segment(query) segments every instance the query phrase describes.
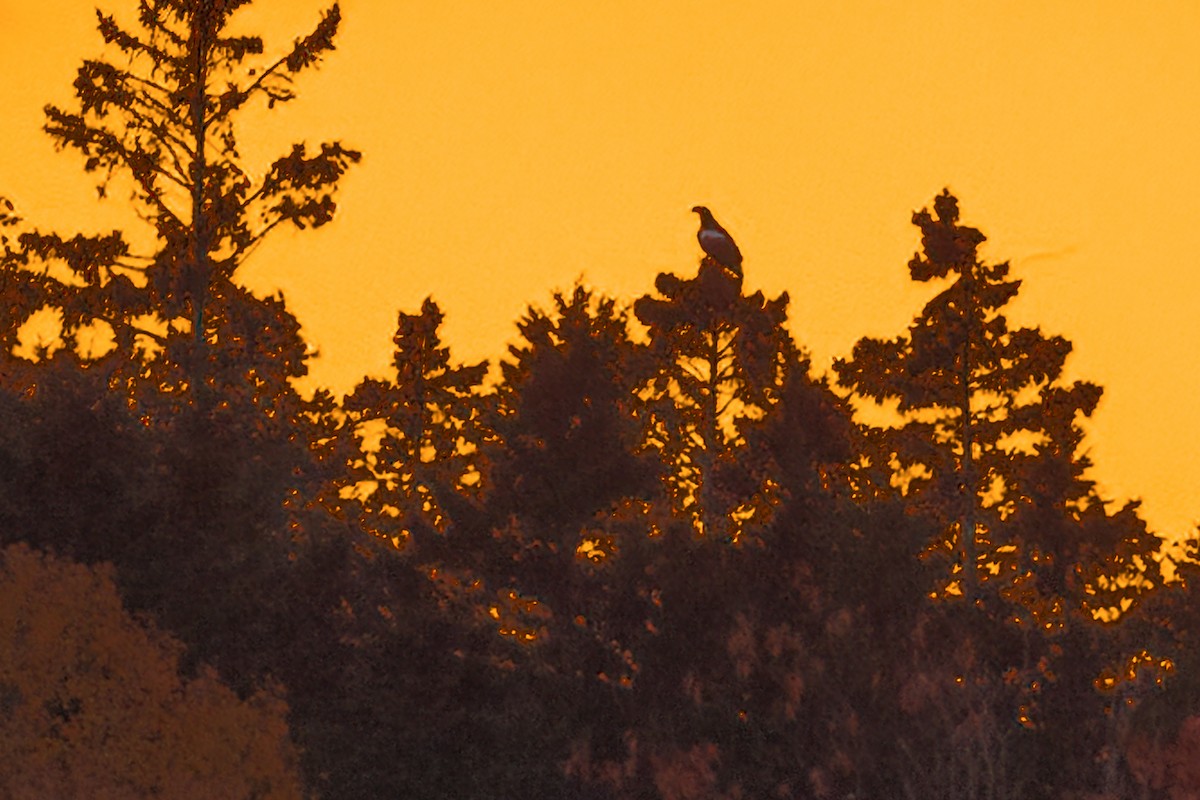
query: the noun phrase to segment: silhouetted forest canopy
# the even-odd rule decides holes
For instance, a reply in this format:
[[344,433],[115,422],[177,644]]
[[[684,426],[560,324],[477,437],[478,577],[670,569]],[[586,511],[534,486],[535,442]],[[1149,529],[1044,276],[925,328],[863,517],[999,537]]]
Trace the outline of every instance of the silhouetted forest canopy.
[[[498,366],[459,363],[439,337],[444,312],[434,299],[399,298],[391,375],[364,380],[345,398],[296,390],[313,352],[282,295],[256,296],[238,278],[257,243],[283,225],[305,230],[334,222],[338,182],[361,156],[340,142],[292,146],[263,172],[245,164],[238,147],[242,111],[286,103],[334,45],[342,14],[335,3],[283,51],[226,28],[245,0],[142,0],[126,22],[97,11],[106,56],[82,63],[70,107],[47,106],[45,132],[118,202],[132,202],[146,228],[94,236],[40,229],[5,200],[0,217],[0,763],[0,796],[19,798],[138,797],[677,800],[776,798],[943,800],[1200,798],[1200,606],[1193,599],[1198,538],[1187,540],[1170,559],[1133,504],[1111,504],[1092,483],[1081,424],[1100,403],[1102,387],[1062,377],[1072,344],[1059,335],[1011,325],[1004,312],[1022,287],[1007,262],[989,263],[948,189],[914,214],[912,280],[929,284],[929,302],[893,339],[862,339],[823,376],[787,329],[789,297],[749,293],[738,268],[706,255],[653,278],[653,289],[628,304],[582,284],[530,304]],[[864,424],[860,409],[888,408],[890,425]]]

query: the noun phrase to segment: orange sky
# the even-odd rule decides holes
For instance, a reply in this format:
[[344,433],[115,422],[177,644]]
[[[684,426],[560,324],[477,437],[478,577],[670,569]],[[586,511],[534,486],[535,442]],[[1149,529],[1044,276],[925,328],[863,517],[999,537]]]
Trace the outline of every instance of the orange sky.
[[[241,131],[247,157],[263,166],[294,141],[340,138],[366,155],[345,183],[340,219],[319,233],[282,233],[256,253],[241,275],[257,291],[282,290],[322,355],[313,365],[314,382],[345,392],[364,374],[385,372],[397,309],[414,310],[431,293],[449,316],[443,332],[462,360],[499,356],[522,309],[579,278],[628,300],[651,289],[656,272],[693,270],[699,255],[691,205],[710,205],[746,254],[747,288],[791,292],[791,328],[822,370],[863,335],[897,335],[937,288],[908,282],[906,265],[919,240],[908,218],[947,184],[962,200],[964,220],[989,234],[985,257],[1010,261],[1025,284],[1009,318],[1074,340],[1071,375],[1101,383],[1107,392],[1090,430],[1097,477],[1110,496],[1144,498],[1146,516],[1160,532],[1179,535],[1200,518],[1200,421],[1192,411],[1200,391],[1200,276],[1195,264],[1200,247],[1200,4],[994,2],[717,2],[710,0],[465,3],[342,0],[344,23],[338,51],[298,86],[300,100],[281,111],[258,114]],[[74,154],[57,154],[40,129],[45,102],[68,103],[76,67],[101,47],[89,1],[2,2],[0,6],[0,189],[37,225],[97,230],[130,224],[119,197],[101,207]],[[244,22],[279,50],[314,24],[322,4],[305,0],[258,0]],[[103,0],[104,9],[125,12],[134,0]]]

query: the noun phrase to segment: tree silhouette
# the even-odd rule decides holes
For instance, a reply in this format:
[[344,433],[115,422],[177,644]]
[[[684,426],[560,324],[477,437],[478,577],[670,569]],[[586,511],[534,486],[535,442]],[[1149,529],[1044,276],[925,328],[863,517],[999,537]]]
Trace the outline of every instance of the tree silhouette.
[[[637,454],[640,427],[634,397],[640,373],[646,370],[646,348],[630,340],[627,313],[617,309],[615,302],[578,285],[569,295],[555,293],[552,314],[531,307],[517,325],[522,341],[509,346],[510,360],[504,361],[493,428],[502,436],[493,467],[495,481],[504,487],[503,508],[533,515],[537,524],[568,532],[619,499],[648,496],[647,478],[655,477],[650,458]],[[491,502],[499,505],[499,485]],[[571,550],[572,541],[565,541],[563,550]]]
[[[931,611],[972,643],[972,660],[953,667],[950,653],[926,663],[925,672],[946,669],[963,690],[965,707],[988,711],[979,723],[997,726],[1009,742],[973,737],[979,760],[1000,751],[1029,753],[1020,761],[1026,779],[1008,770],[1004,791],[1015,791],[1038,770],[1058,768],[1031,756],[1038,750],[1013,739],[1021,730],[996,721],[1013,712],[1027,729],[1050,731],[1090,704],[1094,713],[1102,703],[1089,687],[1105,666],[1124,662],[1095,616],[1121,612],[1159,580],[1151,555],[1158,547],[1131,505],[1111,515],[1085,473],[1091,462],[1081,452],[1082,433],[1077,421],[1093,412],[1102,390],[1093,384],[1062,382],[1063,365],[1072,345],[1061,337],[1047,337],[1035,328],[1010,329],[1001,309],[1016,295],[1021,282],[1008,279],[1009,264],[986,265],[976,253],[984,234],[959,223],[958,202],[947,190],[935,199],[933,212],[916,212],[912,222],[921,229],[923,250],[908,263],[913,279],[923,281],[952,277],[954,282],[930,301],[905,336],[889,341],[864,339],[856,345],[851,359],[834,362],[840,381],[860,397],[895,404],[902,419],[895,428],[872,430],[869,458],[891,466],[900,490],[943,531],[925,550],[926,559],[955,553],[939,591],[969,600],[961,611]],[[962,773],[941,772],[946,786],[962,786]],[[1103,735],[1096,734],[1072,746],[1101,748]],[[968,777],[982,786],[992,779],[977,770],[971,763]],[[942,790],[926,785],[924,797]]]
[[[504,360],[492,427],[499,435],[488,449],[491,481],[485,507],[499,546],[482,571],[500,601],[493,604],[499,627],[514,639],[531,636],[518,656],[540,683],[535,694],[550,719],[535,735],[542,751],[558,765],[583,752],[618,758],[635,702],[628,688],[635,679],[636,655],[650,637],[645,623],[653,616],[652,581],[646,571],[660,547],[647,533],[660,484],[658,459],[638,449],[642,428],[636,391],[646,370],[646,348],[630,339],[627,313],[613,301],[577,285],[570,294],[556,293],[551,311],[529,308],[518,324],[521,339],[509,347],[510,360]],[[586,770],[571,774],[573,780],[586,781]]]
[[387,381],[364,379],[342,403],[346,418],[344,431],[362,442],[346,475],[348,491],[358,492],[372,533],[392,539],[397,547],[409,546],[413,537],[421,538],[419,544],[436,552],[444,550],[431,535],[442,535],[451,524],[453,514],[480,492],[479,450],[487,436],[479,390],[488,364],[451,366],[449,349],[441,344],[438,331],[444,317],[436,303],[427,297],[419,314],[400,313],[393,341],[396,347],[393,360],[395,376]]
[[[336,142],[323,144],[315,154],[298,144],[256,178],[239,154],[236,124],[239,113],[261,98],[271,106],[294,99],[293,80],[330,52],[341,17],[335,3],[309,35],[297,40],[291,50],[275,60],[262,61],[262,38],[226,34],[231,16],[249,0],[158,0],[140,4],[137,30],[124,29],[113,16],[97,12],[100,33],[121,58],[84,61],[75,83],[77,109],[46,108],[46,130],[59,146],[80,152],[86,171],[98,173],[101,198],[121,178],[139,215],[151,225],[153,238],[138,237],[141,253],[120,232],[94,238],[28,231],[20,236],[16,259],[24,265],[48,264],[55,276],[47,302],[60,312],[63,342],[72,345],[79,331],[98,325],[109,330],[121,357],[147,363],[159,386],[213,381],[206,363],[214,347],[218,361],[237,361],[251,370],[250,381],[272,379],[255,371],[270,368],[292,378],[303,374],[304,351],[283,347],[296,324],[271,302],[255,298],[235,283],[234,273],[257,244],[280,223],[302,228],[327,224],[336,208],[332,193],[348,165],[360,156]],[[185,366],[183,375],[164,368],[171,364]]]
[[659,452],[666,467],[672,509],[698,533],[715,539],[736,538],[747,525],[764,523],[771,503],[767,478],[749,461],[754,455],[745,448],[746,430],[775,403],[786,373],[796,360],[795,348],[783,328],[788,300],[786,293],[767,301],[761,292],[743,296],[741,279],[707,256],[701,263],[697,276],[686,280],[665,272],[656,278],[656,288],[663,297],[644,296],[635,303],[635,316],[647,327],[655,372],[650,376],[642,393],[647,405],[647,446]]
[[[975,252],[985,237],[976,229],[958,224],[958,202],[947,190],[935,200],[933,215],[926,210],[914,214],[913,223],[922,230],[923,251],[908,264],[914,280],[925,281],[952,276],[955,281],[930,301],[905,336],[889,341],[865,339],[856,344],[852,359],[834,362],[840,381],[858,395],[881,403],[893,401],[905,419],[892,433],[879,433],[878,459],[893,459],[898,473],[911,481],[911,494],[946,525],[945,540],[933,548],[953,547],[958,553],[950,580],[965,597],[977,597],[982,584],[1023,583],[1033,566],[1050,559],[1060,568],[1079,565],[1071,556],[1083,546],[1060,538],[1080,532],[1045,526],[1045,518],[1018,534],[1018,520],[1050,505],[1078,517],[1103,507],[1084,474],[1091,461],[1079,452],[1082,436],[1077,420],[1094,412],[1101,388],[1086,382],[1063,383],[1060,376],[1072,345],[1061,337],[1046,337],[1037,328],[1010,329],[1001,309],[1016,295],[1021,281],[1008,280],[1009,264],[985,265]],[[1093,591],[1117,585],[1094,573],[1080,579],[1073,600],[1081,603],[1085,582]],[[1112,578],[1138,569],[1130,553],[1123,553],[1106,574]],[[1153,542],[1143,534],[1129,543],[1138,552],[1147,555]],[[1060,539],[1036,542],[1033,537],[1053,531]]]
[[375,543],[384,543],[363,575],[368,579],[353,622],[344,632],[353,645],[329,682],[349,686],[340,694],[349,714],[331,721],[326,750],[337,755],[321,785],[328,797],[397,796],[416,798],[518,796],[556,796],[564,778],[547,749],[561,746],[552,733],[565,729],[550,711],[565,705],[539,681],[546,673],[530,668],[524,629],[516,618],[531,605],[517,593],[510,560],[515,541],[507,516],[531,511],[524,505],[498,512],[493,457],[504,458],[496,431],[495,398],[481,392],[487,364],[456,365],[437,333],[444,317],[434,301],[427,298],[418,314],[400,313],[394,341],[394,376],[363,381],[345,400],[338,434],[348,463],[337,479],[341,512],[359,521]]

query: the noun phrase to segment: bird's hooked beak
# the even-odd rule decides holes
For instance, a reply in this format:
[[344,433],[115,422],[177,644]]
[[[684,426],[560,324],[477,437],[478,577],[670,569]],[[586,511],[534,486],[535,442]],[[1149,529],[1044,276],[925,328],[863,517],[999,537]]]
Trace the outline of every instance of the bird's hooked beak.
[[697,213],[702,215],[708,213],[708,209],[703,206],[695,206],[690,210],[694,213]]

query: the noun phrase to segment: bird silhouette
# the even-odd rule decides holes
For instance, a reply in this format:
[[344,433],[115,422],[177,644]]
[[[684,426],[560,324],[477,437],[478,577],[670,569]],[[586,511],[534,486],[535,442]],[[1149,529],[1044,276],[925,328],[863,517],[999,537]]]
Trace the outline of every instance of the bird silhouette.
[[701,247],[705,254],[738,276],[742,275],[742,256],[732,237],[715,219],[709,209],[703,206],[694,206],[691,211],[700,215],[701,225],[697,237]]

